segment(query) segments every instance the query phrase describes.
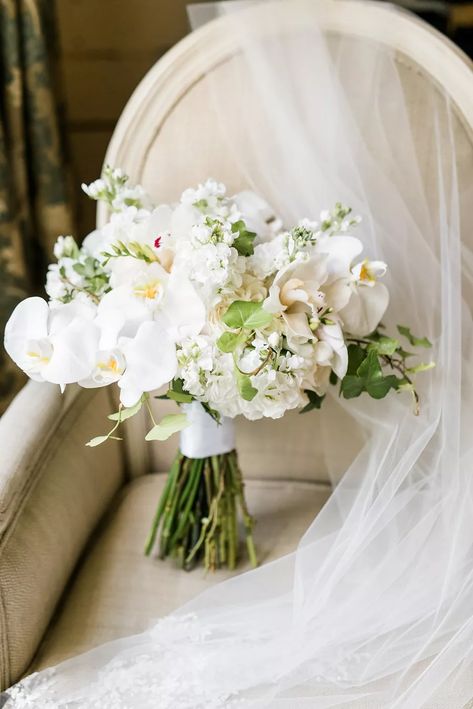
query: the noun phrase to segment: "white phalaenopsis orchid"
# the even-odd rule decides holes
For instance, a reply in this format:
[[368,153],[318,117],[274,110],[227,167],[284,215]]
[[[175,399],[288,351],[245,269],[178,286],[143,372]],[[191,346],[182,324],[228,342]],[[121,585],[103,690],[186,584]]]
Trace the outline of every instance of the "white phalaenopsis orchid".
[[79,301],[51,309],[46,301],[38,297],[31,297],[21,302],[15,309],[7,324],[5,331],[5,349],[18,366],[33,379],[58,384],[63,387],[67,384],[75,382],[89,375],[93,365],[100,332],[94,323],[95,307]]

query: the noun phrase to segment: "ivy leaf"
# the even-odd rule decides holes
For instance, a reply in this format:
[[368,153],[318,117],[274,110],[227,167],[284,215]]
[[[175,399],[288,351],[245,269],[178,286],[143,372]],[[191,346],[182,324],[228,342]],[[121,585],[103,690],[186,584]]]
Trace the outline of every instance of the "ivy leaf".
[[225,353],[230,353],[234,351],[241,341],[241,332],[224,332],[218,339],[216,344],[221,351]]
[[167,395],[168,398],[175,401],[179,403],[191,403],[194,399],[194,397],[186,391],[184,389],[183,384],[183,380],[178,378],[179,379],[174,379],[171,383],[171,388],[168,390]]
[[425,337],[419,338],[412,334],[409,327],[397,325],[398,332],[406,338],[412,346],[428,348],[432,347],[432,343]]
[[344,378],[341,383],[341,393],[343,394],[344,398],[349,399],[358,397],[364,390],[363,380],[359,377],[355,375],[349,375],[347,374]]
[[368,352],[373,350],[379,355],[385,355],[390,356],[396,352],[400,345],[399,341],[397,339],[384,336],[380,336],[379,339],[368,346]]
[[347,375],[356,375],[358,369],[361,364],[367,356],[365,349],[355,344],[350,344],[347,349],[348,353],[348,360]]
[[272,323],[273,315],[264,310],[262,301],[258,302],[248,301],[234,301],[223,315],[222,320],[229,328],[236,329],[256,329],[264,327]]
[[189,424],[186,414],[171,414],[163,417],[163,419],[149,431],[145,437],[146,441],[158,440],[161,441],[167,440],[173,434],[180,431],[188,426]]
[[299,413],[301,414],[306,413],[312,410],[316,409],[320,409],[323,401],[325,399],[325,395],[320,396],[315,392],[311,390],[304,390],[304,392],[307,396],[309,400],[308,404],[301,409]]
[[392,388],[397,389],[399,382],[398,378],[394,375],[384,376],[383,372],[378,359],[377,351],[371,350],[358,367],[355,374],[349,374],[342,380],[341,391],[344,397],[348,399],[358,397],[362,392],[367,392],[372,398],[379,399],[384,398]]
[[237,369],[235,369],[236,377],[239,390],[240,394],[244,400],[248,401],[252,401],[258,392],[257,389],[252,386],[250,378],[248,375],[244,374]]
[[378,356],[375,351],[371,351],[359,367],[356,374],[361,378],[364,390],[371,396],[376,399],[384,398],[391,388],[397,388],[398,380],[395,375],[384,376],[382,369],[379,363]]
[[108,417],[110,420],[122,422],[134,416],[141,410],[143,402],[141,398],[133,407],[123,408],[117,412],[109,415]]
[[256,237],[256,233],[247,230],[245,223],[241,220],[240,220],[232,224],[232,232],[239,232],[239,236],[234,239],[233,246],[241,256],[251,256],[254,252],[254,241]]

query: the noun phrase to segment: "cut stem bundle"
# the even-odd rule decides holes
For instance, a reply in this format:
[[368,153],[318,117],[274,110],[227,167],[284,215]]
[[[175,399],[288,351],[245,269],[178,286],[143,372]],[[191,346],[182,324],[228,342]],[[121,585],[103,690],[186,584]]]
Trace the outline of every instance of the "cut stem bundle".
[[202,558],[206,569],[214,570],[220,567],[235,568],[239,558],[239,533],[238,526],[239,509],[244,525],[247,553],[252,566],[256,567],[258,563],[252,533],[254,522],[248,511],[244,491],[244,485],[235,450],[228,453],[202,458],[189,458],[179,452],[174,460],[157,508],[145,549],[147,555],[151,554],[158,538],[158,554],[161,560],[173,555],[184,569],[191,570]]

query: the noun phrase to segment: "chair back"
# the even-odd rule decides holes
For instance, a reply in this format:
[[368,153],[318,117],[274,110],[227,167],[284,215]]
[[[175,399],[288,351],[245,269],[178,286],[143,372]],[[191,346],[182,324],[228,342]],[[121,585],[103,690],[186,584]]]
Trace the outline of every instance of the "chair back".
[[[223,16],[189,35],[158,61],[135,90],[118,123],[107,152],[106,163],[125,169],[132,181],[141,183],[158,202],[175,201],[183,189],[212,176],[226,183],[230,193],[246,187],[243,175],[231,152],[223,149],[223,137],[218,114],[211,96],[216,86],[222,101],[232,101],[232,64],[240,61],[238,39],[231,29],[232,16]],[[323,30],[333,37],[341,36],[359,42],[381,42],[395,50],[401,76],[413,115],[421,155],[423,128],[430,118],[425,89],[435,85],[450,96],[455,109],[455,136],[458,145],[459,171],[466,184],[473,184],[473,81],[470,61],[447,39],[418,19],[406,13],[392,11],[388,5],[352,0],[321,0]],[[328,468],[343,473],[362,443],[361,431],[335,400],[324,403],[323,415],[315,412],[302,416],[295,412],[288,413],[283,419],[251,422],[242,419],[237,421],[237,441],[243,467],[247,476],[306,479],[323,481],[328,479]],[[143,451],[146,422],[136,416],[129,424],[128,442],[130,466],[135,473],[167,469],[178,441],[148,445],[147,453]],[[298,4],[287,2],[287,12],[278,14],[278,21],[291,29],[304,21],[298,15]],[[271,12],[270,6],[256,10],[254,21],[266,33],[265,12]],[[98,205],[98,226],[108,218],[105,205]],[[431,157],[425,149],[421,168],[428,174]]]

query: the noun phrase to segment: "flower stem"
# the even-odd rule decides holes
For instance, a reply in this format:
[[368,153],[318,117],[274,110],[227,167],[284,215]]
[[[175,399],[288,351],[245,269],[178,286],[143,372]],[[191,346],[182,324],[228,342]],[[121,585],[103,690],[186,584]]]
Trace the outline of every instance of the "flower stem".
[[184,569],[191,570],[199,559],[203,559],[206,569],[211,570],[224,566],[232,570],[238,562],[239,537],[238,532],[238,506],[241,514],[245,531],[247,553],[253,567],[258,565],[252,533],[254,523],[248,509],[244,494],[244,485],[235,450],[229,453],[201,459],[190,459],[179,453],[172,466],[158,506],[146,544],[145,553],[150,555],[159,534],[159,555],[162,559],[172,554]]

